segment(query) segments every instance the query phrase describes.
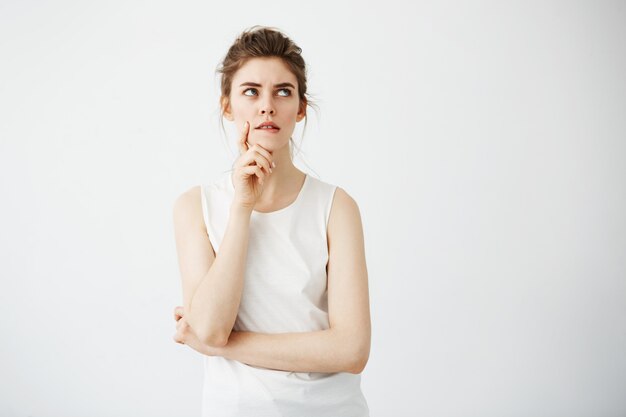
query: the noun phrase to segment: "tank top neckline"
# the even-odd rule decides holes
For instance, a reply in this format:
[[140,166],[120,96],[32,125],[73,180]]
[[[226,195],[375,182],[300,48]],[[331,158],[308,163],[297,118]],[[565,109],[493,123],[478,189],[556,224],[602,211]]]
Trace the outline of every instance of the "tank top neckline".
[[[253,209],[252,212],[254,215],[263,216],[267,216],[281,213],[288,210],[293,207],[295,207],[300,200],[301,200],[307,186],[309,182],[309,175],[305,173],[305,176],[303,184],[300,189],[297,196],[293,202],[286,206],[277,210],[269,212],[261,212]],[[232,176],[232,172],[228,176],[228,185],[231,191],[234,192],[234,186]]]

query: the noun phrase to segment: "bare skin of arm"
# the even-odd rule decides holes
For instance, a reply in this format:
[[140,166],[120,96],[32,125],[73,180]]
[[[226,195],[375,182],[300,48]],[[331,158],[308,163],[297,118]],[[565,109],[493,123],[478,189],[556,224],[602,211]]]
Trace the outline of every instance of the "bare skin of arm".
[[235,194],[231,203],[228,221],[218,254],[216,254],[211,244],[203,218],[200,187],[196,186],[182,194],[175,202],[173,212],[176,244],[179,264],[183,285],[183,298],[185,321],[194,331],[195,336],[204,344],[217,347],[224,346],[227,342],[236,320],[242,295],[248,244],[250,220],[254,205],[262,193],[264,178],[273,171],[270,166],[273,162],[272,154],[258,145],[249,146],[247,140],[251,124],[246,122],[239,141],[240,156],[234,163]]
[[322,331],[273,334],[233,331],[226,346],[212,347],[192,342],[193,335],[180,336],[181,341],[187,336],[186,344],[206,355],[221,356],[255,366],[295,372],[340,372],[361,373],[365,367],[369,357],[371,334],[368,281],[365,257],[364,242],[361,218],[357,204],[343,189],[337,188],[329,220],[328,229],[329,259],[327,268],[328,276],[328,299],[330,328]]
[[183,284],[183,300],[186,319],[201,342],[209,346],[220,347],[227,342],[237,316],[243,288],[243,281],[249,234],[249,224],[252,209],[232,205],[228,222],[217,257],[208,237],[202,214],[200,187],[196,186],[182,194],[175,202],[173,213],[175,229],[175,237],[179,263]]

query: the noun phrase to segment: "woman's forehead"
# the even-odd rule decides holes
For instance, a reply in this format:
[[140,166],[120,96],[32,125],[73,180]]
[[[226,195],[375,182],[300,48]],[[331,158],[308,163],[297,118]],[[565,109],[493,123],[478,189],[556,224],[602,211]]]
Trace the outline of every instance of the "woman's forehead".
[[281,58],[272,57],[264,57],[262,58],[251,58],[238,70],[233,79],[237,86],[242,82],[252,82],[260,84],[276,84],[289,82],[295,85],[297,81],[295,76]]

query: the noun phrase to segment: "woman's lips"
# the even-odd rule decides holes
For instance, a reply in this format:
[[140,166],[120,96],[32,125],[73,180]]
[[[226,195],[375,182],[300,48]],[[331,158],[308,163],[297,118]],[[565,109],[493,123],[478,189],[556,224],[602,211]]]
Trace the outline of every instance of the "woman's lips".
[[281,129],[277,128],[256,128],[255,130],[263,131],[266,132],[271,133],[275,133],[279,131]]

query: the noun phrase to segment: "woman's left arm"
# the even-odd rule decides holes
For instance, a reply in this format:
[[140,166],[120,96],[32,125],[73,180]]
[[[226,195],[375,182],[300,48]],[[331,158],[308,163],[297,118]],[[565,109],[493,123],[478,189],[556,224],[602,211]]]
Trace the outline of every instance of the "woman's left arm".
[[328,289],[329,329],[310,332],[297,332],[273,334],[233,331],[226,345],[222,347],[207,347],[201,353],[221,356],[251,365],[274,369],[296,372],[340,372],[361,373],[368,361],[371,341],[371,329],[368,281],[362,224],[358,205],[343,189],[337,187],[329,219],[327,232],[328,240],[329,258],[327,268]]

